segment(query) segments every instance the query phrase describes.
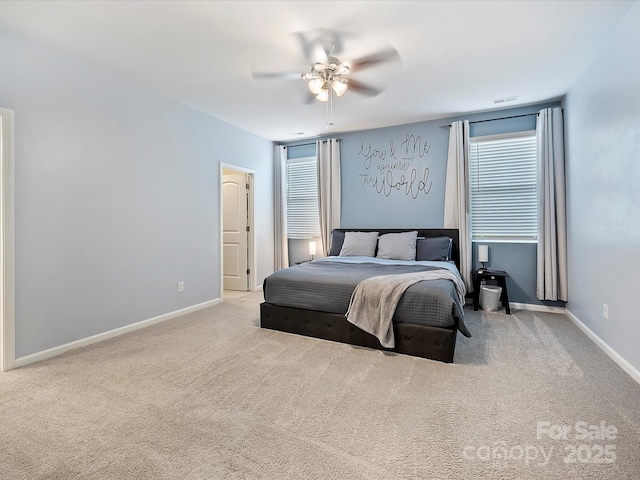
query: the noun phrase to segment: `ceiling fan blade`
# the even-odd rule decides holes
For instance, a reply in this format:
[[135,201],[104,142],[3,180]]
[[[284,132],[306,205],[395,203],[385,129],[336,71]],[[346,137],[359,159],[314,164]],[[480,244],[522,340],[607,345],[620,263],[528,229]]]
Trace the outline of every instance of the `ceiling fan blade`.
[[321,42],[315,40],[310,46],[308,58],[311,62],[312,65],[317,64],[325,64],[329,63],[327,52]]
[[328,55],[320,38],[308,39],[304,32],[295,32],[298,38],[302,47],[305,58],[313,65],[317,63],[324,64],[328,63]]
[[294,72],[253,72],[252,74],[254,78],[259,79],[263,78],[286,79],[300,79],[305,78],[306,73]]
[[348,89],[366,95],[371,96],[375,96],[382,92],[382,89],[377,88],[363,83],[353,79],[349,78],[347,81]]
[[381,63],[397,60],[399,60],[399,55],[397,51],[393,48],[389,48],[366,56],[361,57],[350,62],[352,71],[360,70],[374,66]]

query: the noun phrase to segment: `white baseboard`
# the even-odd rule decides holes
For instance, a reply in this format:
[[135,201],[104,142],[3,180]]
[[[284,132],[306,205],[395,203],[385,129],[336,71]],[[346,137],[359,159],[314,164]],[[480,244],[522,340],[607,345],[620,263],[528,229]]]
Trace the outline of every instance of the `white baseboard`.
[[15,359],[12,368],[18,368],[43,360],[57,356],[69,350],[90,345],[117,336],[174,318],[183,315],[203,309],[221,303],[221,299],[219,298],[171,312],[155,317],[98,334],[39,352]]
[[[513,302],[509,302],[510,309],[514,309],[528,311],[536,311],[550,313],[557,313],[561,314],[565,313],[565,308],[563,307],[550,306],[538,304],[521,303]],[[473,305],[473,298],[467,298],[464,305]],[[500,303],[499,307],[502,308],[502,303]]]
[[633,366],[597,335],[571,312],[565,309],[565,313],[579,329],[580,329],[598,346],[623,369],[627,373],[638,383],[640,384],[640,371]]
[[549,306],[537,304],[519,303],[509,302],[510,308],[515,309],[529,311],[536,311],[550,313],[557,313],[562,314],[567,312],[564,307]]

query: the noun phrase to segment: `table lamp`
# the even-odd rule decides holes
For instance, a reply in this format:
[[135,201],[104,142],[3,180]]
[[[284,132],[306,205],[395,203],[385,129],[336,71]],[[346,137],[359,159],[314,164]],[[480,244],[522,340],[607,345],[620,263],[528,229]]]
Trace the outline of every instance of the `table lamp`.
[[477,259],[481,264],[482,262],[482,270],[486,269],[486,265],[485,265],[488,261],[488,245],[478,245],[477,250]]

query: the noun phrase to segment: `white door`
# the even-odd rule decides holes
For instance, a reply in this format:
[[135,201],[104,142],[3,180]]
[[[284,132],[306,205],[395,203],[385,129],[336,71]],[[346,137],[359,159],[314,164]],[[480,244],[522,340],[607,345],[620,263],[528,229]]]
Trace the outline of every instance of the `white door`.
[[234,174],[223,175],[223,281],[224,289],[247,291],[249,284],[248,266],[247,231],[248,222],[247,213],[247,179],[245,174]]

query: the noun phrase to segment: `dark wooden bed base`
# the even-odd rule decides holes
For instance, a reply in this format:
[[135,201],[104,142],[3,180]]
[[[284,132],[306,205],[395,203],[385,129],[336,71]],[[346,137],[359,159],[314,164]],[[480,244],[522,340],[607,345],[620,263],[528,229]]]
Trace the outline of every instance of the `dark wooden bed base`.
[[[345,315],[275,305],[264,302],[260,307],[260,327],[375,349],[390,351],[449,363],[453,362],[457,333],[457,325],[450,328],[435,327],[403,323],[394,323],[395,347],[391,349],[383,348],[376,337],[360,329],[346,320]],[[382,234],[418,230],[420,237],[450,236],[453,240],[452,258],[459,267],[458,230],[452,229],[340,229],[344,231],[378,231]]]
[[449,363],[453,362],[457,330],[402,323],[394,323],[395,348],[391,349],[383,348],[376,337],[364,331],[347,321],[345,315],[272,305],[265,302],[260,305],[260,317],[261,327],[338,342],[422,357]]

